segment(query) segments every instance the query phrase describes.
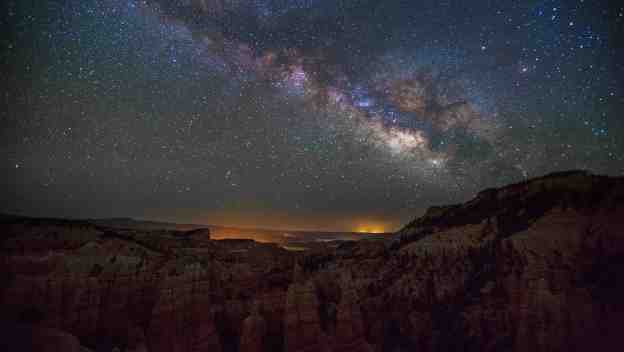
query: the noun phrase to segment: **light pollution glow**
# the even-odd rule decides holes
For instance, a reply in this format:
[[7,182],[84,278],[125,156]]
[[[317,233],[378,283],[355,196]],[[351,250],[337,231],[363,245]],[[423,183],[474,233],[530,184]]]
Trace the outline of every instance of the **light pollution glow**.
[[353,214],[352,216],[342,216],[317,214],[308,216],[298,216],[291,214],[267,210],[247,209],[240,211],[224,211],[198,215],[190,215],[196,211],[189,209],[180,212],[171,217],[163,212],[153,212],[148,215],[144,214],[141,218],[150,218],[169,221],[177,223],[189,223],[227,227],[231,229],[221,234],[229,238],[236,237],[235,229],[245,230],[256,229],[261,229],[283,231],[310,231],[333,232],[378,233],[386,233],[396,231],[403,222],[381,216],[366,218]]
[[365,223],[367,224],[362,224],[357,227],[355,231],[355,232],[362,233],[385,233],[388,231],[386,226],[382,224],[378,223]]

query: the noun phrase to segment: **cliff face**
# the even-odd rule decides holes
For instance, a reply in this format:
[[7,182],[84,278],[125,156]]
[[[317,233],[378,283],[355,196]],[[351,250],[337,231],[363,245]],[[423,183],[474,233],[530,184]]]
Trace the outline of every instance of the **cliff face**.
[[17,331],[0,344],[15,348],[42,350],[23,342],[23,335],[51,336],[76,350],[79,343],[93,350],[160,351],[467,351],[493,351],[618,350],[618,332],[624,321],[624,179],[594,176],[581,171],[555,174],[498,189],[486,190],[465,204],[433,208],[398,232],[391,240],[350,242],[305,253],[289,252],[275,246],[247,241],[211,241],[200,233],[182,237],[179,233],[112,230],[82,223],[9,219],[2,226],[2,274],[0,278],[0,306],[7,331]]

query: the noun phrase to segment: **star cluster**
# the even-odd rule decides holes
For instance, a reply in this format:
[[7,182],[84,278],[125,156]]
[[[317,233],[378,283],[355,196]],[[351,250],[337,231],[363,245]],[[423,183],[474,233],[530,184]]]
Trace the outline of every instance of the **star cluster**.
[[59,2],[9,2],[5,19],[10,35],[2,40],[3,64],[8,70],[4,80],[0,156],[3,175],[1,211],[41,216],[84,217],[130,216],[188,222],[265,227],[352,230],[364,223],[376,223],[390,231],[431,205],[465,201],[479,190],[554,171],[579,168],[612,175],[624,172],[623,59],[619,38],[624,34],[624,7],[617,2],[563,1],[448,1],[444,2],[291,0],[70,0]]

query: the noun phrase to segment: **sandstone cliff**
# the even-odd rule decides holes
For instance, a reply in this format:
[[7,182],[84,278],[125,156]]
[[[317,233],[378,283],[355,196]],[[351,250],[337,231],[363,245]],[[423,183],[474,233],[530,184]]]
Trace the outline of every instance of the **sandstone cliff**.
[[585,351],[590,349],[619,350],[619,333],[624,320],[624,179],[596,176],[583,172],[565,172],[482,192],[467,203],[433,208],[404,227],[389,240],[349,242],[301,253],[247,240],[215,241],[205,232],[119,230],[73,221],[2,218],[0,253],[0,303],[3,331],[11,332],[0,344],[2,350],[51,350],[28,341],[30,335],[66,350],[125,351],[478,351]]

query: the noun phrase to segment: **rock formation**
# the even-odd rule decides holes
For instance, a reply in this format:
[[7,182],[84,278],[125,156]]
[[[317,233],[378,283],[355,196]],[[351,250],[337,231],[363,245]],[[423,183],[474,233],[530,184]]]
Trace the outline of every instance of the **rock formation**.
[[0,350],[65,351],[194,351],[313,351],[344,352],[367,351],[554,351],[619,350],[619,335],[624,319],[624,179],[591,175],[585,172],[568,172],[549,175],[501,188],[486,190],[464,204],[430,208],[425,214],[405,226],[390,239],[347,242],[303,252],[289,252],[275,245],[247,241],[214,241],[204,232],[187,233],[178,231],[114,229],[78,221],[0,217],[0,303],[2,331],[8,332],[0,343]]
[[335,337],[332,350],[335,352],[373,352],[372,348],[365,339],[364,323],[360,309],[360,304],[357,291],[353,284],[351,272],[348,269],[343,272],[341,280],[341,298],[337,310]]
[[53,352],[89,352],[89,350],[80,344],[79,340],[74,336],[60,330],[36,325],[32,326],[22,325],[14,325],[10,326],[2,326],[3,336],[2,341],[0,341],[0,350],[5,351],[30,351]]
[[319,305],[315,287],[313,281],[302,278],[302,269],[297,262],[294,267],[293,280],[292,284],[288,288],[286,303],[284,323],[285,334],[284,338],[285,342],[285,352],[329,352],[327,345],[326,337],[321,329],[321,321],[318,313],[319,309]]
[[240,352],[260,352],[264,350],[264,342],[267,332],[267,324],[265,320],[261,315],[259,310],[258,303],[254,304],[250,315],[244,320],[243,325],[240,346]]

